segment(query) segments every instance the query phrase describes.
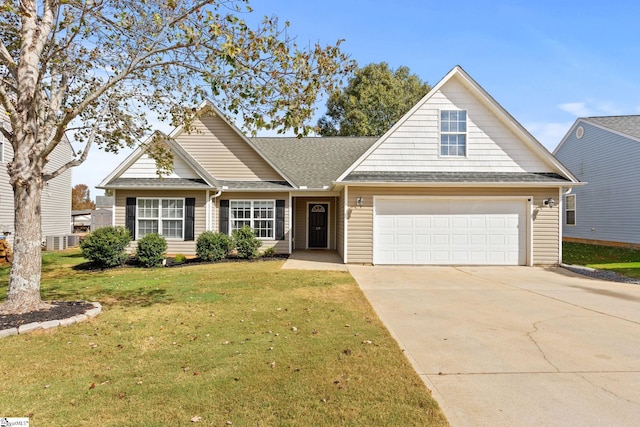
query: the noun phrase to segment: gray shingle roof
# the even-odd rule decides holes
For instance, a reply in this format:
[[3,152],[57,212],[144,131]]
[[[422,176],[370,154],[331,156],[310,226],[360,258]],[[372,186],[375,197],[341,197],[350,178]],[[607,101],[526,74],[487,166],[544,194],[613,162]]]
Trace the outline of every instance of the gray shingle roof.
[[225,191],[240,190],[278,190],[291,191],[291,186],[285,181],[238,181],[222,180],[218,180],[218,182]]
[[640,115],[628,115],[626,116],[616,116],[592,117],[584,118],[584,120],[607,128],[619,132],[629,135],[636,138],[640,138]]
[[439,182],[446,183],[550,183],[567,182],[567,179],[555,173],[494,173],[472,172],[354,172],[345,177],[345,181],[352,182],[414,182],[435,183]]
[[375,137],[333,137],[303,138],[261,137],[252,139],[256,146],[286,175],[298,186],[305,186],[309,189],[321,189],[325,186],[329,186],[369,148],[379,139]]
[[117,178],[110,182],[108,186],[110,188],[124,188],[147,189],[204,189],[211,188],[204,180],[198,179],[170,178]]

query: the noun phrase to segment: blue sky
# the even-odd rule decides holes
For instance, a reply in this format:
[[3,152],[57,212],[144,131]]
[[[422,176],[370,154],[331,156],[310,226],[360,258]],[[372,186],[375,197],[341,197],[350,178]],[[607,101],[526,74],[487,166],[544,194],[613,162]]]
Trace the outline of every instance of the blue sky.
[[[391,67],[408,66],[412,72],[434,86],[454,65],[460,65],[527,129],[552,152],[576,118],[587,116],[640,114],[640,32],[637,21],[640,16],[640,3],[608,1],[473,1],[469,0],[439,1],[397,0],[393,2],[377,0],[272,0],[252,0],[255,17],[277,15],[281,21],[290,20],[290,34],[296,36],[300,45],[318,42],[325,44],[346,39],[340,47],[362,66],[375,62],[387,62]],[[85,183],[93,187],[123,160],[123,154],[115,155],[93,150],[87,162],[73,171],[73,184]],[[101,190],[92,190],[92,196],[103,194]],[[324,112],[324,104],[320,104],[318,117]]]

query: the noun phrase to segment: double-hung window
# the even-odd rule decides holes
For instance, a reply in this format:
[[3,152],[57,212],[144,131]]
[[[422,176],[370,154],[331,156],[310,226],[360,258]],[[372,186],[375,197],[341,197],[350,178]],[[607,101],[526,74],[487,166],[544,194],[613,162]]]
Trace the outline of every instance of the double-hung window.
[[567,195],[565,199],[565,221],[566,225],[576,225],[576,195]]
[[467,115],[465,110],[442,110],[440,113],[440,156],[453,156],[462,157],[466,156]]
[[247,200],[231,200],[229,206],[229,216],[230,224],[229,231],[242,228],[244,226],[248,226],[255,231],[257,237],[263,239],[273,239],[275,227],[275,201],[271,200],[262,201],[256,200],[251,201]]
[[138,223],[137,232],[139,238],[151,233],[158,233],[169,239],[184,239],[184,199],[145,199],[139,198],[137,204],[137,219]]

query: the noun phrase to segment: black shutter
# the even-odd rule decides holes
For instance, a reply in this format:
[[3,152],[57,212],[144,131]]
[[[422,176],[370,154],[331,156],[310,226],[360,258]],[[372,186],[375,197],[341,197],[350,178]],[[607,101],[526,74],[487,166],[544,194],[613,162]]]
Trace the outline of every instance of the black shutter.
[[195,214],[195,198],[185,198],[185,218],[184,241],[194,241],[194,232],[195,226],[194,222]]
[[220,200],[220,211],[219,215],[220,219],[220,224],[219,231],[224,234],[229,234],[229,200]]
[[285,240],[285,200],[276,200],[276,209],[275,232],[275,236],[276,240]]
[[129,198],[129,196],[126,200],[126,216],[125,225],[131,234],[132,238],[135,239],[136,237],[135,229],[136,223],[136,197]]

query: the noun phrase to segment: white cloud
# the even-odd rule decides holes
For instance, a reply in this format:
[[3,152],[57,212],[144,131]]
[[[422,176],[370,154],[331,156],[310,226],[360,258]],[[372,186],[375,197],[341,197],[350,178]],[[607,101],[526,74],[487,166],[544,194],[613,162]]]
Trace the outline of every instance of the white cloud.
[[[585,102],[574,102],[559,104],[558,108],[576,117],[608,116],[630,114],[630,111],[610,101],[601,101],[589,100]],[[640,107],[635,107],[630,110],[636,110]]]
[[543,123],[539,122],[535,123],[528,123],[524,125],[534,137],[544,145],[551,153],[557,146],[573,124],[573,121],[569,122],[557,123]]
[[588,108],[584,102],[574,102],[572,103],[566,103],[558,105],[558,108],[573,115],[577,117],[586,117],[590,116],[595,115],[592,109]]

